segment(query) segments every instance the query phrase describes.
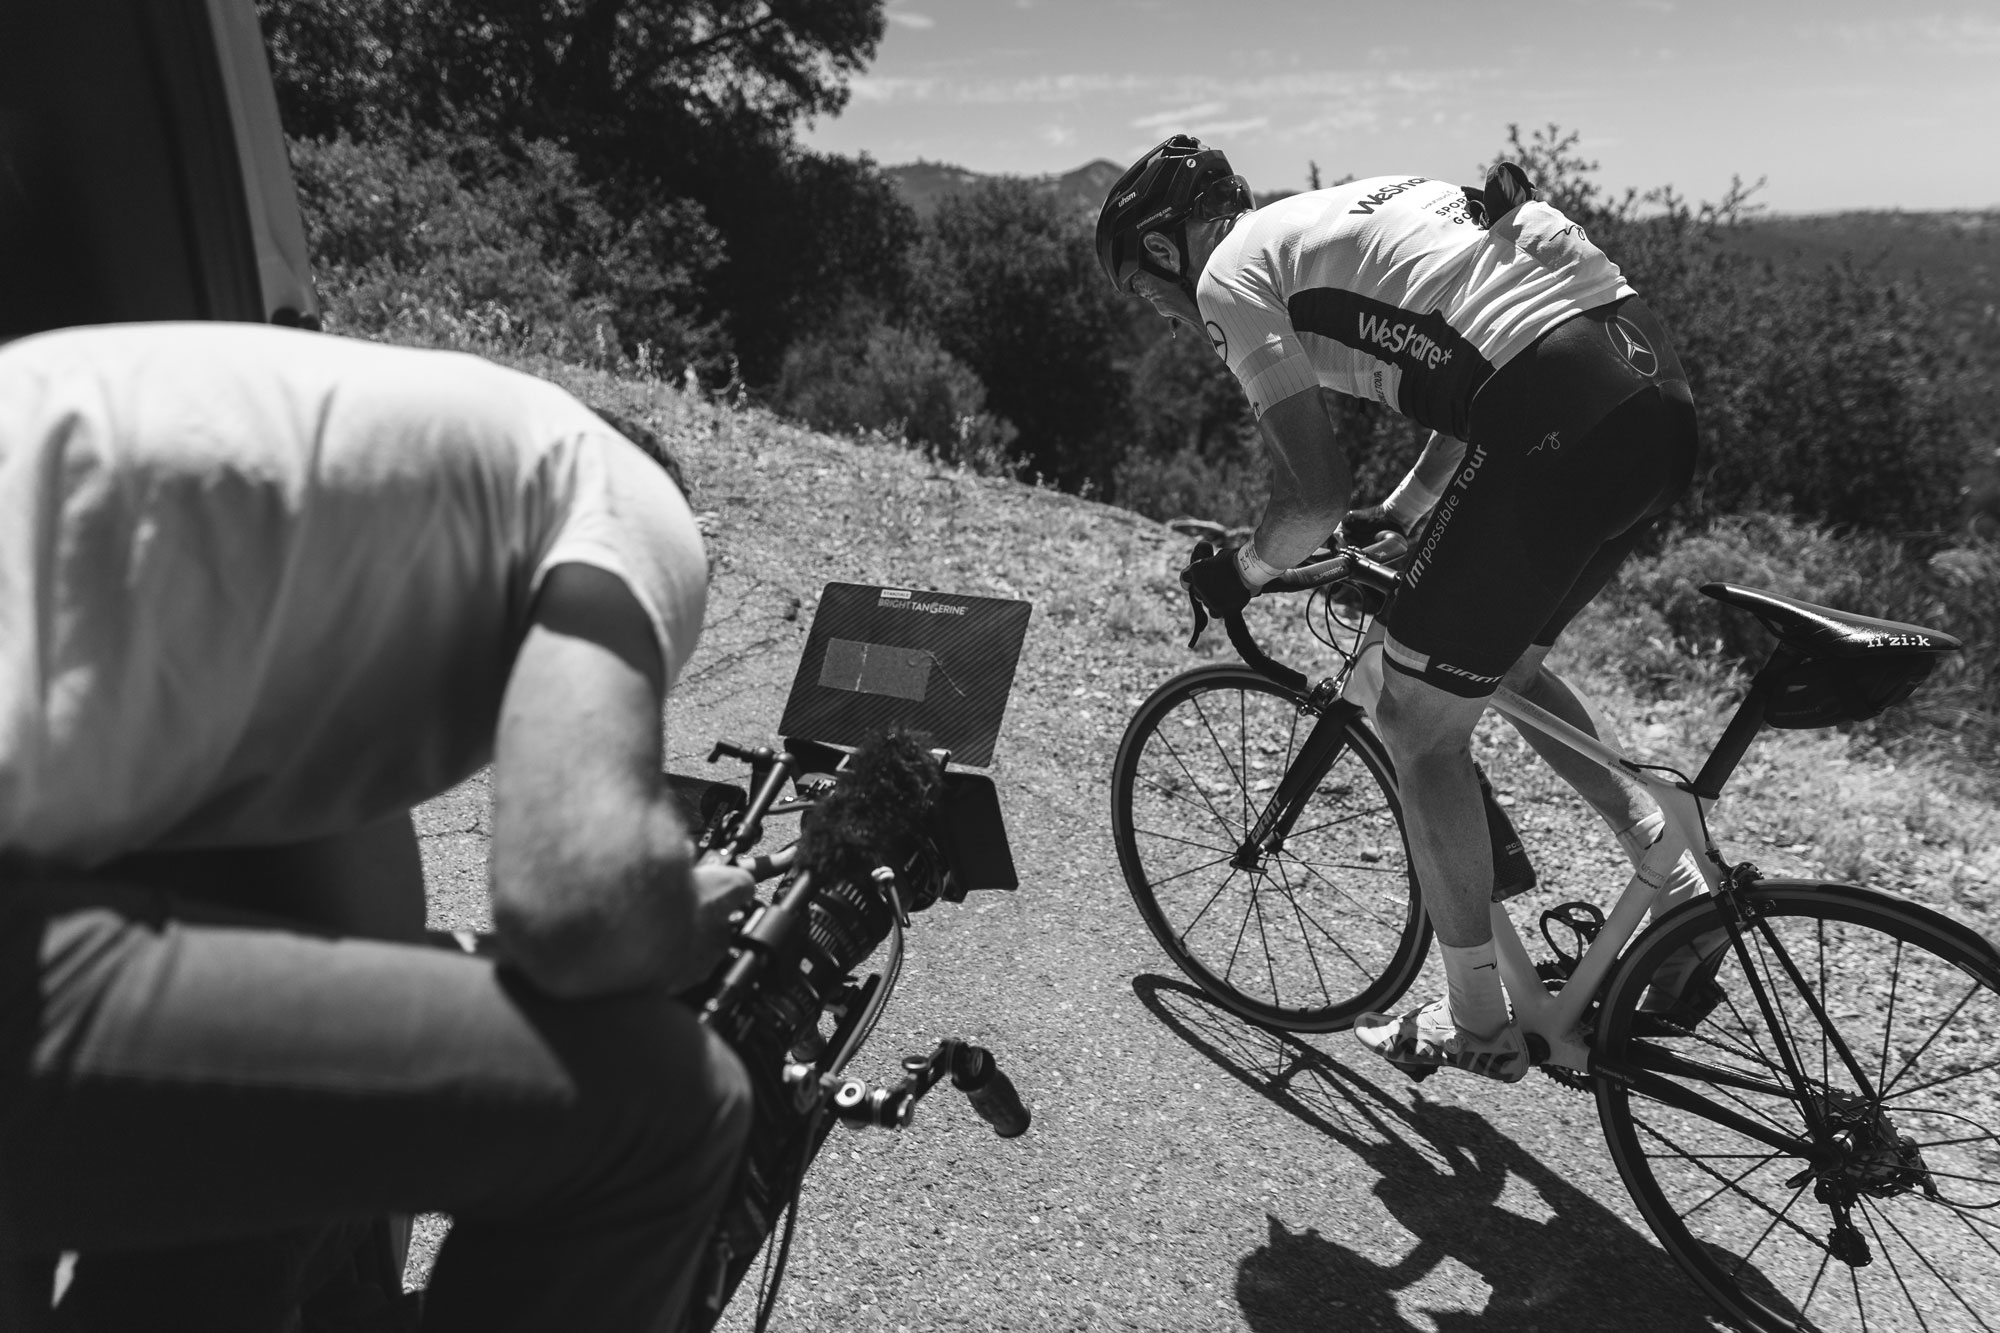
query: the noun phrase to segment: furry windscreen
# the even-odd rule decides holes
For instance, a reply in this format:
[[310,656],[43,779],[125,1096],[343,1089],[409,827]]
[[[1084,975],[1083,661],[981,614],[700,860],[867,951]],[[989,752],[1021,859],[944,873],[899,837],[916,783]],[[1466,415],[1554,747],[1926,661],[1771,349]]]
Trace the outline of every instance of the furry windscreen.
[[818,874],[845,879],[865,878],[878,866],[900,867],[906,863],[923,837],[927,818],[942,791],[941,769],[918,738],[902,730],[883,734],[861,746],[839,774],[833,792],[816,805],[805,820],[800,843],[800,862]]

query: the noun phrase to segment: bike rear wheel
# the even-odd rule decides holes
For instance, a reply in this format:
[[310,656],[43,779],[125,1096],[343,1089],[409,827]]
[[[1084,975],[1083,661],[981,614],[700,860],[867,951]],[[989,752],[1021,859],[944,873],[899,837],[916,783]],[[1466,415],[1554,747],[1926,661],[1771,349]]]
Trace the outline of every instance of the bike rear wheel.
[[1360,1014],[1389,1005],[1409,987],[1421,966],[1431,938],[1405,845],[1394,773],[1380,743],[1357,714],[1347,721],[1322,771],[1307,775],[1306,795],[1288,831],[1258,848],[1245,841],[1297,759],[1319,717],[1300,711],[1300,696],[1241,666],[1219,665],[1194,669],[1167,682],[1140,706],[1126,729],[1114,764],[1111,815],[1121,869],[1142,918],[1179,969],[1220,1005],[1253,1022],[1285,1030],[1323,1032],[1347,1028]]
[[1780,881],[1755,886],[1745,896],[1753,921],[1719,967],[1720,1001],[1679,1035],[1634,1012],[1649,979],[1675,951],[1724,922],[1721,906],[1706,898],[1672,913],[1641,937],[1610,986],[1599,1019],[1596,1094],[1609,1149],[1628,1188],[1662,1245],[1731,1316],[1752,1330],[1850,1329],[1923,1331],[2000,1328],[2000,968],[2000,953],[1972,931],[1932,911],[1876,892],[1843,886]]

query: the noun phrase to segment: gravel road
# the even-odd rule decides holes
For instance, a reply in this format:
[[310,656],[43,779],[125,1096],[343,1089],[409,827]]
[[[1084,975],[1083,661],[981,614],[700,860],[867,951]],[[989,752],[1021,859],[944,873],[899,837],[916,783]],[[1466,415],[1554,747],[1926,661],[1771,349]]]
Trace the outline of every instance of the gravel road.
[[[998,1140],[947,1087],[930,1097],[905,1133],[836,1131],[809,1180],[776,1327],[791,1329],[1164,1329],[1302,1333],[1317,1329],[1676,1330],[1715,1328],[1706,1304],[1646,1232],[1609,1165],[1591,1099],[1536,1077],[1510,1088],[1447,1072],[1417,1088],[1340,1035],[1303,1040],[1271,1035],[1223,1014],[1178,980],[1130,907],[1107,832],[1107,771],[1125,717],[1152,686],[1201,657],[1186,650],[1170,575],[1185,541],[1148,520],[1064,496],[932,469],[915,457],[706,411],[665,390],[625,390],[631,407],[670,427],[688,450],[716,565],[708,629],[667,719],[672,768],[697,773],[712,739],[770,740],[822,582],[842,579],[1030,598],[1036,605],[995,768],[1023,887],[934,908],[914,922],[904,984],[854,1073],[889,1080],[899,1057],[953,1035],[991,1047],[1034,1110],[1034,1128],[1020,1140]],[[1537,859],[1544,886],[1516,903],[1520,919],[1566,897],[1606,898],[1623,864],[1584,807],[1495,726],[1482,755]],[[437,926],[478,925],[483,918],[486,792],[477,778],[419,812]]]

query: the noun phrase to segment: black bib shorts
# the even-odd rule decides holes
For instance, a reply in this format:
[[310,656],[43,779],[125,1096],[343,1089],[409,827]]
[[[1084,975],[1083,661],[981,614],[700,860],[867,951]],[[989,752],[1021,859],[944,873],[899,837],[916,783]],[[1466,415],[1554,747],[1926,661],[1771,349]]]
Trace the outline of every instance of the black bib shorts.
[[1400,587],[1383,612],[1388,664],[1465,698],[1484,698],[1531,645],[1551,645],[1576,614],[1602,590],[1649,529],[1692,482],[1699,442],[1691,391],[1665,328],[1642,299],[1631,297],[1574,315],[1508,362],[1481,387],[1473,402],[1465,458],[1418,535]]

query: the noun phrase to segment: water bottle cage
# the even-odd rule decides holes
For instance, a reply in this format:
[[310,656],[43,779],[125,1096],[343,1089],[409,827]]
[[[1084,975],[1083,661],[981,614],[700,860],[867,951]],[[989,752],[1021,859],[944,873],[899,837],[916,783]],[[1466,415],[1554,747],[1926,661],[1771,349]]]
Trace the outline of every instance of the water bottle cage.
[[[1605,915],[1599,907],[1590,902],[1573,901],[1557,905],[1541,913],[1540,928],[1543,938],[1556,957],[1555,967],[1564,979],[1571,975],[1583,955],[1605,925]],[[1570,932],[1569,943],[1574,953],[1559,944],[1551,930],[1551,926],[1559,926]]]

